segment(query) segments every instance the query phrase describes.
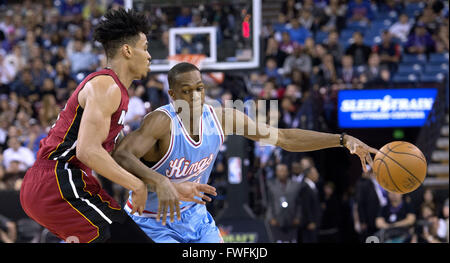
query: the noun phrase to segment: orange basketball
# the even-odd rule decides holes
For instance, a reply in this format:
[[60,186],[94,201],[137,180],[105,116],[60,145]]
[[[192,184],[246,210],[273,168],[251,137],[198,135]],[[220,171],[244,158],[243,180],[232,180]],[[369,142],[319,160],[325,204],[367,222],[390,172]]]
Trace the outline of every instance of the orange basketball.
[[402,141],[395,141],[384,145],[376,155],[373,164],[373,170],[376,176],[378,183],[385,189],[390,192],[405,194],[416,190],[423,182],[426,176],[427,166],[426,159],[421,151],[414,145],[410,143]]

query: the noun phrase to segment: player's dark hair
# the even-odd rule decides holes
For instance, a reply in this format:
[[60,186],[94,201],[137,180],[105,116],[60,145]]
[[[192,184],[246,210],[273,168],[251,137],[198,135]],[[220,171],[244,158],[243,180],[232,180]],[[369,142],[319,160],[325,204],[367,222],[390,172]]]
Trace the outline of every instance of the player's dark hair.
[[148,22],[146,16],[131,9],[127,10],[120,8],[117,10],[109,10],[94,29],[94,39],[102,44],[105,50],[107,57],[110,58],[114,57],[118,48],[125,44],[135,45],[139,38],[139,33],[143,33],[147,35],[149,30]]
[[190,63],[184,62],[182,62],[177,64],[169,70],[168,74],[168,78],[169,88],[171,89],[176,86],[175,85],[176,81],[176,77],[180,74],[193,71],[200,71],[196,66]]

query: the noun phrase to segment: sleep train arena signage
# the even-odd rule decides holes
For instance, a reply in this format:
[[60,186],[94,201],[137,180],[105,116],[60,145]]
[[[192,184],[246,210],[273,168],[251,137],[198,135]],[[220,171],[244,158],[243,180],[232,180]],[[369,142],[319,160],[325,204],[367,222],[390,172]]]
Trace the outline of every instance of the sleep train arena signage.
[[419,127],[424,125],[436,99],[437,89],[388,89],[384,90],[345,90],[339,91],[338,98],[338,120],[340,128],[356,128],[387,127]]

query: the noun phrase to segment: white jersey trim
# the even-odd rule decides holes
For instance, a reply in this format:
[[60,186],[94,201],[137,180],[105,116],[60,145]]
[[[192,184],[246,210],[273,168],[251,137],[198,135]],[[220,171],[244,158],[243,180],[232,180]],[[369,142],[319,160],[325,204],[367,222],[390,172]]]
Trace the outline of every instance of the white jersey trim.
[[171,120],[171,135],[169,147],[167,151],[164,155],[155,165],[151,167],[151,169],[156,170],[162,166],[168,159],[168,157],[172,154],[174,146],[174,142],[175,138],[173,128],[174,130],[174,123],[172,117],[168,111],[165,109],[159,108],[154,111],[161,111],[168,115]]

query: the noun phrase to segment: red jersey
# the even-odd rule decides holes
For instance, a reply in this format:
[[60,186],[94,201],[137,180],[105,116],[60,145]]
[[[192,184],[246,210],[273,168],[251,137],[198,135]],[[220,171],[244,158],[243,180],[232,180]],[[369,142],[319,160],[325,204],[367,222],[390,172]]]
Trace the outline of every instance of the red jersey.
[[118,108],[111,117],[111,121],[108,136],[102,145],[106,151],[110,152],[114,149],[115,141],[124,125],[124,120],[128,107],[129,100],[128,91],[120,81],[114,71],[107,69],[103,69],[87,76],[78,86],[68,100],[66,105],[60,114],[56,122],[49,132],[48,136],[40,141],[40,148],[37,154],[37,163],[40,159],[57,160],[61,162],[68,162],[86,171],[86,172],[91,170],[76,158],[76,149],[79,129],[82,116],[84,110],[78,102],[78,95],[88,81],[97,76],[102,75],[108,75],[112,77],[121,90],[121,101]]

